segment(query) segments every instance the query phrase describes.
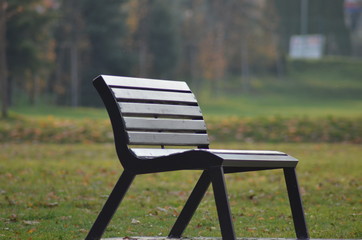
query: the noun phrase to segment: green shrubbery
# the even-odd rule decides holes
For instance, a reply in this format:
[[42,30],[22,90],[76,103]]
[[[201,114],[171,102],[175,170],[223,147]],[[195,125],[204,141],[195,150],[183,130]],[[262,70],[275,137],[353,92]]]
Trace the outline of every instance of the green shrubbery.
[[[223,141],[274,142],[337,142],[362,143],[362,118],[324,117],[317,118],[301,117],[259,117],[245,118],[229,117],[222,120],[218,118],[213,118],[207,119],[207,123],[210,137],[212,141],[223,142]],[[17,117],[6,121],[2,120],[0,123],[0,142],[20,142],[69,143],[98,143],[113,142],[113,135],[109,120],[91,119],[78,120],[60,119],[52,117],[38,118]]]
[[16,142],[20,143],[27,142],[61,143],[104,143],[113,141],[113,137],[110,126],[109,120],[99,120],[90,119],[80,120],[60,119],[52,117],[38,118],[17,117],[6,121],[2,120],[0,123],[0,142]]
[[228,118],[220,122],[214,121],[209,121],[208,127],[211,137],[218,141],[224,141],[233,140],[257,142],[337,142],[362,143],[362,118],[325,117],[317,118],[300,117],[296,118],[278,117],[256,117],[254,118]]

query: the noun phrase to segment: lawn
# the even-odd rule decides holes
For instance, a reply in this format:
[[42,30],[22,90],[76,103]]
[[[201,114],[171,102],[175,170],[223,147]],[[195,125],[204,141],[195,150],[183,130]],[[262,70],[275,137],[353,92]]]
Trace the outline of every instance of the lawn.
[[[116,157],[112,144],[65,144],[61,145],[43,144],[2,144],[0,158],[0,239],[83,239],[120,174],[121,168]],[[274,149],[287,152],[301,160],[297,169],[311,238],[362,238],[361,224],[362,220],[362,179],[361,175],[362,163],[362,150],[360,145],[344,144],[243,144],[232,142],[221,144],[214,144],[215,148]],[[198,177],[199,172],[184,171],[168,173],[143,175],[138,177],[105,233],[105,237],[126,236],[166,236],[189,193]],[[227,181],[237,237],[294,237],[293,226],[281,170],[227,175]],[[214,203],[210,190],[206,196],[186,232],[184,236],[220,236]]]
[[234,79],[227,81],[221,83],[221,90],[217,92],[211,90],[206,86],[196,89],[196,93],[203,111],[206,116],[221,116],[223,117],[232,115],[241,117],[278,116],[292,117],[297,116],[319,117],[330,116],[338,116],[351,117],[362,116],[362,88],[361,73],[355,76],[348,76],[342,71],[332,70],[322,72],[316,71],[294,72],[282,80],[271,77],[259,77],[251,78],[251,90],[247,93],[243,92],[241,88],[241,79]]

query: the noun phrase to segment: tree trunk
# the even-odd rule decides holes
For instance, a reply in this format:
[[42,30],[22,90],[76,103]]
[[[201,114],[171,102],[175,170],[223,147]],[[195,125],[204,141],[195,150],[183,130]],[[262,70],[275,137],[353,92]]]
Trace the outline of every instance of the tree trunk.
[[142,77],[146,77],[147,75],[147,67],[148,63],[147,58],[148,52],[147,45],[143,39],[140,41],[139,48],[140,46],[139,53],[139,75]]
[[72,44],[70,48],[70,61],[71,65],[70,66],[71,72],[70,76],[71,76],[71,102],[72,107],[78,107],[79,103],[79,84],[78,65],[78,46],[77,42],[73,44]]
[[70,64],[71,64],[70,68],[71,90],[71,103],[72,107],[79,107],[80,96],[79,91],[80,93],[79,86],[80,79],[79,72],[80,74],[79,67],[79,57],[81,33],[81,26],[79,17],[80,7],[80,3],[77,1],[71,2],[72,10],[71,14],[72,22],[72,30],[71,34],[72,42],[70,45]]
[[244,39],[241,44],[241,67],[242,85],[242,91],[245,93],[249,93],[250,89],[250,71],[249,58],[248,45],[248,41],[246,37],[244,37]]
[[7,4],[6,0],[0,0],[0,77],[1,89],[2,101],[1,114],[2,118],[7,118],[8,116],[8,91],[7,93],[8,87],[8,74],[6,52],[6,10]]

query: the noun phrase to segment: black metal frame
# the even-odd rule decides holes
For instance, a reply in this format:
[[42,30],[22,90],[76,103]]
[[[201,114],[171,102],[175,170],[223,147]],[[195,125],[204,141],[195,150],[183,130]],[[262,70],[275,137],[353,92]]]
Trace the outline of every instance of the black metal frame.
[[283,169],[295,228],[296,235],[298,239],[309,239],[309,237],[295,170],[295,166],[290,167],[260,166],[260,162],[254,166],[250,166],[228,165],[224,163],[223,159],[207,151],[189,151],[177,154],[173,154],[168,156],[156,157],[151,160],[144,160],[140,159],[128,149],[126,136],[121,115],[116,100],[103,80],[101,77],[95,79],[94,84],[104,102],[110,117],[115,137],[115,142],[117,153],[124,168],[124,170],[87,236],[86,240],[100,239],[112,217],[120,204],[133,181],[136,175],[143,174],[179,170],[204,170],[185,204],[183,209],[177,219],[168,236],[170,238],[181,238],[182,234],[186,228],[210,185],[212,184],[217,210],[222,237],[224,240],[232,240],[236,239],[229,205],[227,192],[225,184],[224,174],[250,171],[254,171],[274,169]]

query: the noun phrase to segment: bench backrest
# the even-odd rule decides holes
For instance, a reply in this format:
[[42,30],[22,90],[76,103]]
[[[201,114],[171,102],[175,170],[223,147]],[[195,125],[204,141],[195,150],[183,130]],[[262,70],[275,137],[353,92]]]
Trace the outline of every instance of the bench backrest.
[[126,145],[158,145],[162,147],[167,145],[186,146],[196,146],[202,148],[208,148],[209,141],[204,120],[200,108],[194,95],[186,83],[178,81],[158,80],[122,77],[102,75],[96,78],[93,83],[104,101],[110,117],[115,137],[115,141],[121,141]]

